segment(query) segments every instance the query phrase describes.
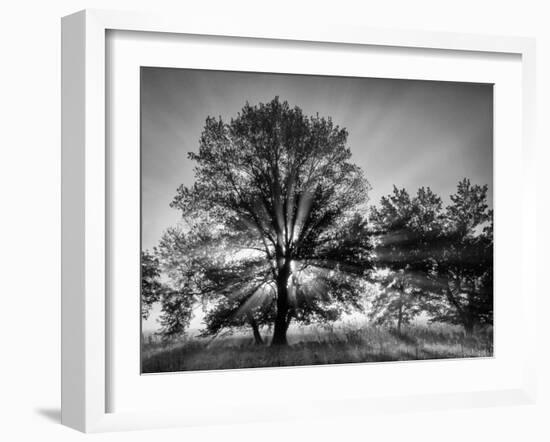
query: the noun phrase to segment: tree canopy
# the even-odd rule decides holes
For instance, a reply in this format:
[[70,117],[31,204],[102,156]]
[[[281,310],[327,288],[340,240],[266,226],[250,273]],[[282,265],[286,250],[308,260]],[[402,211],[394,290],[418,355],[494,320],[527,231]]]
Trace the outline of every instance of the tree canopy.
[[303,115],[302,110],[276,98],[270,102],[253,106],[247,104],[237,116],[226,123],[220,118],[208,118],[200,140],[198,153],[190,153],[189,158],[195,162],[195,181],[192,187],[180,186],[172,203],[181,213],[191,232],[203,229],[195,251],[202,255],[200,276],[203,294],[207,291],[227,298],[240,309],[249,310],[251,306],[274,309],[274,330],[273,345],[286,344],[286,331],[292,319],[303,322],[333,320],[343,312],[360,306],[362,276],[370,267],[372,250],[365,213],[369,185],[362,170],[351,161],[351,151],[346,144],[347,131],[334,124],[330,118]]

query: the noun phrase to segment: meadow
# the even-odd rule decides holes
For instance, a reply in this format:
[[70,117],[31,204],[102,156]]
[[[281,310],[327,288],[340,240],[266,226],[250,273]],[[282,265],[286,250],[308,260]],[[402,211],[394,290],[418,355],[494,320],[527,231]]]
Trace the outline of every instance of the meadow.
[[400,334],[394,328],[352,324],[347,323],[337,326],[320,328],[315,326],[291,327],[288,332],[289,345],[284,347],[269,347],[270,335],[268,329],[263,333],[265,345],[256,345],[251,333],[245,331],[214,338],[205,338],[191,336],[170,342],[165,342],[146,336],[142,345],[142,373],[270,367],[396,361],[460,358],[491,357],[493,353],[493,332],[491,327],[477,331],[473,336],[465,337],[461,327],[444,324],[417,324],[404,327]]

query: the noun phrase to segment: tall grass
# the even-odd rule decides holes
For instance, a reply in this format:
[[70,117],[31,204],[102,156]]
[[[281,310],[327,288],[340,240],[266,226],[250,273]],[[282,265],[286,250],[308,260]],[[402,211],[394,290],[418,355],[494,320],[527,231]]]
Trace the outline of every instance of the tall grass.
[[[493,353],[492,328],[477,332],[474,336],[466,338],[459,327],[447,325],[416,325],[405,327],[400,335],[393,329],[347,323],[336,327],[299,327],[289,330],[289,347],[273,348],[266,345],[255,345],[251,335],[243,333],[212,339],[192,337],[169,343],[149,342],[144,343],[142,349],[142,372],[151,373],[181,371],[310,365],[456,358],[490,357]],[[267,335],[266,343],[270,340]]]

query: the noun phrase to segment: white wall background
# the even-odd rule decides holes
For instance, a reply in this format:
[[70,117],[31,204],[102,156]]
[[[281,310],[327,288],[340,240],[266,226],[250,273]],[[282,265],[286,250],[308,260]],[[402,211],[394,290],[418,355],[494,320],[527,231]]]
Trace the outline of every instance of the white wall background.
[[540,398],[537,405],[531,406],[370,416],[362,420],[352,419],[175,430],[166,430],[85,436],[59,425],[60,351],[60,17],[86,7],[131,10],[163,10],[180,14],[213,14],[228,17],[245,14],[252,20],[308,20],[360,24],[378,27],[535,36],[538,44],[538,143],[539,241],[538,272],[542,282],[548,259],[542,251],[550,246],[548,231],[550,210],[544,202],[549,200],[550,137],[546,129],[550,122],[550,14],[544,1],[461,0],[325,1],[273,0],[269,2],[238,0],[177,1],[161,0],[52,0],[13,0],[0,6],[0,156],[0,372],[0,439],[7,441],[30,440],[77,441],[89,437],[100,441],[183,440],[225,441],[368,440],[475,441],[479,440],[512,441],[550,441],[550,429],[547,422],[550,415],[550,339],[549,327],[545,321],[549,306],[548,289],[541,282],[539,297]]

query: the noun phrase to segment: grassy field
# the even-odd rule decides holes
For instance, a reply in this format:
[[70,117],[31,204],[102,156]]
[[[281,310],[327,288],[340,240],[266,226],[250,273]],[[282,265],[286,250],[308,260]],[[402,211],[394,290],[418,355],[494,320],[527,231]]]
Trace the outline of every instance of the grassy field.
[[[400,335],[393,329],[368,326],[355,326],[347,324],[342,326],[329,328],[303,327],[291,329],[288,334],[289,346],[281,348],[272,348],[267,345],[255,345],[250,333],[238,333],[233,335],[211,339],[193,337],[170,343],[150,342],[144,344],[142,351],[142,373],[152,373],[179,371],[310,365],[435,359],[489,357],[493,355],[493,343],[492,328],[477,332],[474,336],[466,338],[460,327],[445,325],[415,325],[404,328]],[[264,341],[269,342],[271,337],[264,332]]]

